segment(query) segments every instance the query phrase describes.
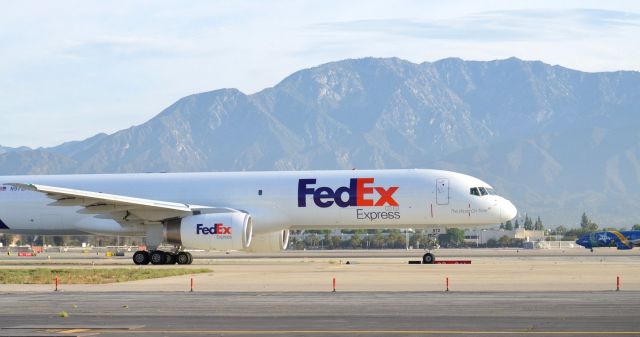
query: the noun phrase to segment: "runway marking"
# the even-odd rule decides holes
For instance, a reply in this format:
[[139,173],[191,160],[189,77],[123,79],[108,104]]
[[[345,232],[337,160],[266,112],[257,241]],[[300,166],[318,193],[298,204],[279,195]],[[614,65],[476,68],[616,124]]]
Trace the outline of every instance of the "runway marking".
[[178,334],[221,334],[242,335],[246,334],[269,335],[294,334],[327,334],[331,335],[356,334],[403,335],[401,334],[446,335],[550,335],[600,335],[604,334],[611,335],[640,335],[640,331],[499,331],[445,330],[340,330],[136,330],[132,331],[112,330],[100,330],[98,332],[118,334],[147,334],[151,333]]
[[82,332],[86,332],[90,330],[91,329],[68,329],[70,330],[65,330],[57,331],[57,333],[66,334],[78,333]]

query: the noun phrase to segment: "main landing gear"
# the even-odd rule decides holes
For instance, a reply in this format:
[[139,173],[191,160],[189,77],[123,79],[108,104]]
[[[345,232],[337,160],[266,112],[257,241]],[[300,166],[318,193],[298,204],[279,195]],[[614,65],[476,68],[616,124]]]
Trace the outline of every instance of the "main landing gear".
[[192,264],[193,260],[192,254],[187,252],[183,252],[173,253],[156,250],[151,252],[145,251],[137,251],[133,256],[133,262],[137,265],[146,265],[150,263],[155,265],[172,264],[178,264],[183,265]]

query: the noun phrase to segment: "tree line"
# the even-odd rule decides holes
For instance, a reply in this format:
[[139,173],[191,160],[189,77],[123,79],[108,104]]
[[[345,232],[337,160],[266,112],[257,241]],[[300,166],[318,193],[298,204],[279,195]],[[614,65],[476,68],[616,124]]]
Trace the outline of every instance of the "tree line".
[[500,229],[511,230],[522,228],[526,230],[545,230],[545,227],[539,215],[534,224],[533,220],[529,216],[525,214],[524,222],[521,225],[517,218],[513,224],[510,220],[500,225]]
[[[581,215],[580,227],[568,229],[564,226],[559,226],[551,230],[550,230],[549,234],[552,235],[561,236],[563,240],[568,241],[572,241],[585,234],[598,231],[608,231],[612,230],[621,231],[625,231],[629,228],[621,227],[623,228],[606,227],[600,228],[598,224],[591,220],[585,212]],[[636,224],[631,227],[631,230],[640,230],[640,224]]]

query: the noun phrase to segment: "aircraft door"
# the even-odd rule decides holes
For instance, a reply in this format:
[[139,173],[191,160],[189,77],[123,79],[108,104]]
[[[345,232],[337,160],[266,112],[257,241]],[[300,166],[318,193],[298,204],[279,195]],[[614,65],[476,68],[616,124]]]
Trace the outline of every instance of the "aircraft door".
[[449,179],[445,178],[440,178],[436,180],[436,199],[437,205],[448,205],[449,203]]

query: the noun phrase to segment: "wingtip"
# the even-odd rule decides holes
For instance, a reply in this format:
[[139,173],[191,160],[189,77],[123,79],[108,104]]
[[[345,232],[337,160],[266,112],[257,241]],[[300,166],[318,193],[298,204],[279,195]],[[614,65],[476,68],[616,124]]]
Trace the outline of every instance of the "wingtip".
[[4,186],[9,186],[22,189],[35,191],[36,190],[38,189],[36,185],[29,183],[28,184],[22,183],[5,183]]

